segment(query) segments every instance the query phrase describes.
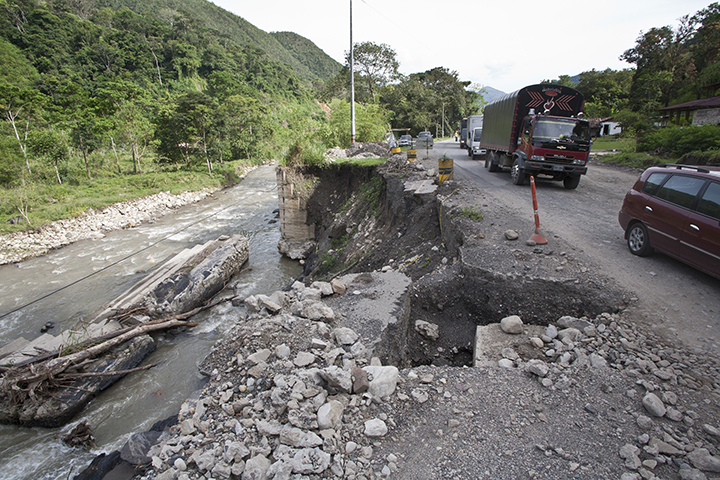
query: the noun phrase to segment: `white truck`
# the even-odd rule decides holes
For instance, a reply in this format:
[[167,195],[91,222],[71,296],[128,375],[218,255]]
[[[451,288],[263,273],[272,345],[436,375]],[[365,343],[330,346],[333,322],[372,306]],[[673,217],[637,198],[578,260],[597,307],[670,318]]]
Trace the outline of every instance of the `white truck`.
[[480,149],[480,135],[482,131],[483,123],[483,116],[481,115],[467,117],[467,130],[466,147],[468,150],[468,155],[474,159],[485,154],[485,149]]
[[473,131],[469,136],[468,142],[468,155],[474,160],[486,155],[486,149],[480,147],[480,143],[482,131],[482,127],[476,127]]

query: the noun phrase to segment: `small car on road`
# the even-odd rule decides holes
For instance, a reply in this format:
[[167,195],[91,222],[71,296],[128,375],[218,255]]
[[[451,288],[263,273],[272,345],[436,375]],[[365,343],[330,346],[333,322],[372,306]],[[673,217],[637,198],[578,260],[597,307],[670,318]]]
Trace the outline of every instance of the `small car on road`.
[[410,135],[402,135],[399,140],[398,142],[398,146],[402,147],[403,146],[411,146],[412,144],[412,136]]
[[618,216],[619,223],[624,230],[630,253],[643,257],[658,250],[714,277],[720,278],[720,169],[716,167],[702,167],[672,164],[650,168],[644,171],[626,196]]
[[424,131],[419,133],[418,134],[417,138],[418,140],[417,144],[423,144],[427,143],[428,146],[432,147],[433,145],[433,138],[432,134],[428,131]]

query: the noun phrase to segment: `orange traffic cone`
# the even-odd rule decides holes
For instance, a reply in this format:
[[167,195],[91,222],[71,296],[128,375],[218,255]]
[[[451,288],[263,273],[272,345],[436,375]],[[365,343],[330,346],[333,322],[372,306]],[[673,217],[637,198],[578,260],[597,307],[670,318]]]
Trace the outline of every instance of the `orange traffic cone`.
[[530,179],[531,188],[534,213],[535,227],[535,233],[531,235],[529,241],[533,241],[539,245],[543,245],[548,243],[546,238],[542,234],[540,228],[536,190],[534,179],[534,176],[531,176]]

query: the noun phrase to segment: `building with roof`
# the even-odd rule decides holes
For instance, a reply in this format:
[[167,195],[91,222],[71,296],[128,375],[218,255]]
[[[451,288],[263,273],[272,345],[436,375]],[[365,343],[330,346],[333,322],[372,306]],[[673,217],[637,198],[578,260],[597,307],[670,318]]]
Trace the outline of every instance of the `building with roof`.
[[[672,124],[679,125],[684,116],[684,123],[690,123],[693,125],[709,125],[720,124],[720,95],[716,95],[701,99],[676,105],[660,108],[659,110],[662,116],[662,120],[661,124],[664,126]],[[715,92],[720,85],[719,83],[706,87],[708,92]]]

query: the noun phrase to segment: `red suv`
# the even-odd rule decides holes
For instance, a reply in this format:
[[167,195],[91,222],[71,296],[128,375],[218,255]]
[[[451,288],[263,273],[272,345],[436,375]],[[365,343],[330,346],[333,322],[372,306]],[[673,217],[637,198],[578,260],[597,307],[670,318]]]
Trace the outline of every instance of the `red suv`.
[[686,263],[716,278],[720,278],[720,170],[684,165],[665,165],[646,169],[625,197],[618,219],[624,230],[630,252],[639,256],[648,255],[655,249]]

